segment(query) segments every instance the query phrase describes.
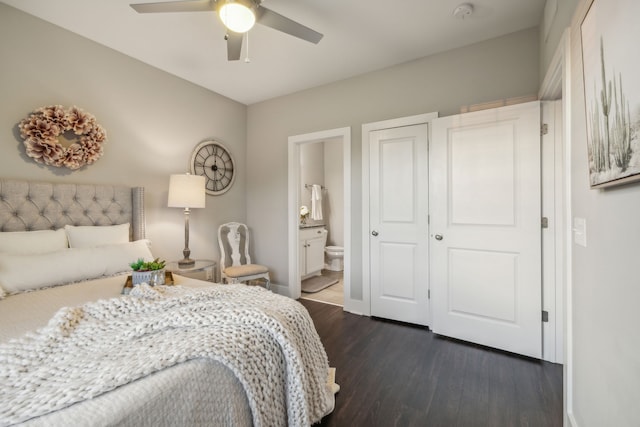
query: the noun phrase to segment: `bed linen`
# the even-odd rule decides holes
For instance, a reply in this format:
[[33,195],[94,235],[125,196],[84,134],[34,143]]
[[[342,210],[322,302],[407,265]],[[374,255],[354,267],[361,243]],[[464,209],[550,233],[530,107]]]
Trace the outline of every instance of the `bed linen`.
[[[255,415],[255,401],[253,409],[247,398],[246,389],[229,367],[213,359],[196,358],[156,372],[91,399],[83,401],[46,415],[28,420],[24,425],[192,425],[197,424],[231,426],[258,425],[287,425],[287,414],[274,423],[262,424]],[[60,307],[81,305],[83,302],[118,296],[126,279],[126,275],[91,281],[16,295],[0,301],[0,343],[22,335],[25,331],[43,327]],[[212,285],[208,283],[175,275],[176,284],[199,289],[223,285]],[[333,409],[333,395],[324,394],[325,402],[320,417]],[[305,421],[298,420],[288,425],[304,425],[319,420],[317,407],[315,416]],[[0,421],[0,425],[4,425],[13,418],[9,416]],[[76,288],[82,288],[81,295]]]
[[[46,326],[48,322],[60,308],[65,307],[79,306],[88,302],[121,296],[129,273],[122,274],[83,281],[62,286],[49,287],[32,292],[26,292],[13,295],[4,299],[0,299],[0,343],[7,341],[12,338],[16,338],[28,332]],[[212,286],[212,283],[173,274],[174,284],[198,289]]]
[[[79,425],[102,426],[175,426],[202,425],[243,427],[255,424],[252,410],[243,385],[233,371],[216,360],[197,358],[153,373],[95,397],[39,417],[30,419],[22,424],[32,426],[74,426]],[[34,231],[63,229],[67,225],[117,228],[129,222],[129,242],[145,239],[144,188],[102,184],[48,183],[6,179],[0,178],[0,233],[24,233],[42,240]],[[123,275],[19,293],[27,289],[9,291],[3,300],[0,288],[0,345],[47,325],[50,319],[61,307],[75,307],[91,301],[119,296],[126,279]],[[193,287],[207,287],[213,284],[174,275],[175,284]],[[88,246],[100,246],[104,237],[101,230],[87,229]],[[15,255],[19,244],[11,243],[3,250]],[[44,287],[58,284],[47,281],[37,285]],[[67,241],[58,249],[62,250],[67,247]],[[332,390],[338,390],[334,383]],[[4,381],[0,374],[0,384]]]

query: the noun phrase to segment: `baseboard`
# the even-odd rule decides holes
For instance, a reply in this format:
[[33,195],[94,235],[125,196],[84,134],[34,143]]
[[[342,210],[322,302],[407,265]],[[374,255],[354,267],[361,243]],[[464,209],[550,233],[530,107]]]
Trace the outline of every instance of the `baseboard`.
[[275,293],[292,298],[289,287],[287,286],[276,284],[272,282],[270,286],[271,290]]
[[344,311],[354,314],[361,315],[368,315],[368,313],[364,306],[364,302],[360,300],[356,300],[345,298]]

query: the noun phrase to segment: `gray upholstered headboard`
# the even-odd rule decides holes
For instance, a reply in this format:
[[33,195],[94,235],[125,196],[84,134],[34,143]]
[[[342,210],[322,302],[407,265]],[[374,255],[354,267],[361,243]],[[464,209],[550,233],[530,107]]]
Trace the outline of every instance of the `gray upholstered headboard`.
[[137,240],[145,237],[144,197],[144,187],[53,183],[0,179],[0,232],[58,229],[68,225],[113,225],[130,223],[130,240]]

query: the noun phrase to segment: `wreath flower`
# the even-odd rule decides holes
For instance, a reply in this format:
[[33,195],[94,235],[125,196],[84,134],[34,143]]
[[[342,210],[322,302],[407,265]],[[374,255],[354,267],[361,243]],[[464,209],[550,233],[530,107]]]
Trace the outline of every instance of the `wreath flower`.
[[[96,120],[94,116],[74,106],[66,110],[62,105],[53,105],[39,108],[19,123],[20,134],[24,141],[27,155],[39,163],[57,167],[66,167],[73,170],[92,164],[103,155],[103,144],[106,140],[106,131]],[[79,137],[79,141],[65,147],[59,142],[58,137],[66,132],[72,132]]]

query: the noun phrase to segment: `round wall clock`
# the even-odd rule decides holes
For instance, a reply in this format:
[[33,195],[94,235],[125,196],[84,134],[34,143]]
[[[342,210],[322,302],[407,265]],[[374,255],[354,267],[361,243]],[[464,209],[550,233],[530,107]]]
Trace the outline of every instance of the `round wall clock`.
[[235,178],[234,160],[229,151],[219,142],[212,140],[206,140],[197,145],[193,152],[190,164],[191,174],[205,176],[206,192],[212,195],[219,195],[224,193],[229,190],[233,183]]

